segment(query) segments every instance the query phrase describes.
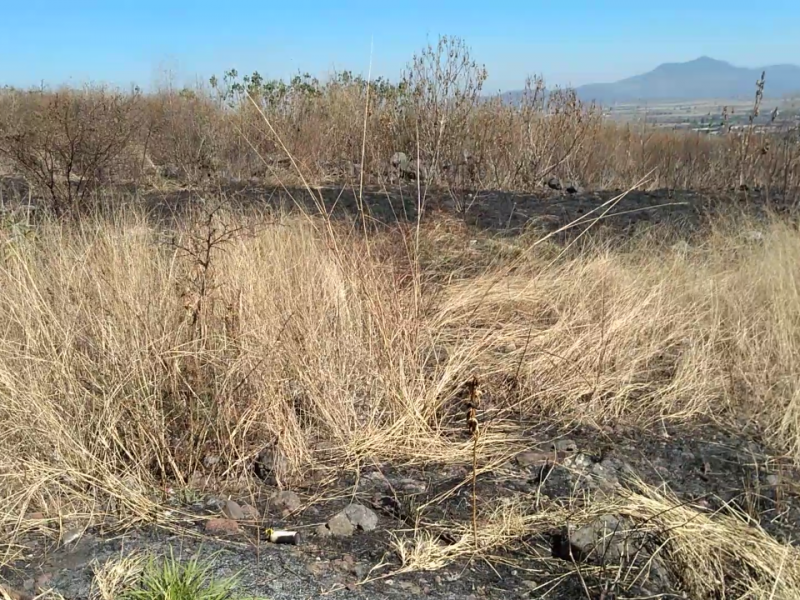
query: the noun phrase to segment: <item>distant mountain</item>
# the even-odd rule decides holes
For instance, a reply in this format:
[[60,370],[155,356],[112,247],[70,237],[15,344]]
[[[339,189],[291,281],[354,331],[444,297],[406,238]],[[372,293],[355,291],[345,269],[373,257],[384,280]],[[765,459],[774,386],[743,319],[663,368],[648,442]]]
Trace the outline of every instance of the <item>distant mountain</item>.
[[605,104],[650,101],[680,100],[717,98],[724,99],[753,98],[755,91],[755,83],[766,70],[765,97],[776,98],[800,91],[800,66],[785,64],[754,68],[737,67],[726,62],[706,57],[701,57],[692,61],[681,63],[666,63],[645,74],[635,76],[613,83],[590,84],[578,87],[576,91],[581,99]]
[[[645,74],[638,75],[612,83],[598,83],[581,86],[576,89],[578,96],[585,101],[594,101],[604,104],[681,100],[754,98],[755,84],[762,72],[766,70],[765,97],[779,98],[789,94],[800,93],[800,66],[785,64],[754,68],[737,67],[727,62],[705,57],[682,63],[666,63]],[[504,101],[517,102],[523,93],[517,91],[503,93]]]

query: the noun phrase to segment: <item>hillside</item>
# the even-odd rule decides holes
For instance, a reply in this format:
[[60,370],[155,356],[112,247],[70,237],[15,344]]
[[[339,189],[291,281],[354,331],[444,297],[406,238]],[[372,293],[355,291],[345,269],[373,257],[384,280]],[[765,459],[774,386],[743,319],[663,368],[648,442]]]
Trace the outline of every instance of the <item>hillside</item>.
[[734,98],[752,97],[755,90],[755,83],[760,77],[762,72],[766,71],[765,96],[775,98],[800,91],[800,67],[786,64],[754,68],[737,67],[726,62],[706,57],[702,57],[685,63],[664,63],[648,73],[635,76],[613,83],[590,84],[576,88],[580,97],[588,101],[594,100],[603,104],[611,103],[660,100],[673,100],[711,98]]
[[[627,103],[646,101],[692,100],[703,99],[751,99],[755,91],[755,83],[766,70],[765,98],[776,98],[800,93],[800,66],[784,64],[753,68],[736,67],[727,62],[705,57],[682,63],[665,63],[648,72],[611,83],[596,83],[577,87],[578,96],[585,101],[596,101],[602,104]],[[511,91],[502,95],[505,100],[514,103],[521,97],[521,91]]]

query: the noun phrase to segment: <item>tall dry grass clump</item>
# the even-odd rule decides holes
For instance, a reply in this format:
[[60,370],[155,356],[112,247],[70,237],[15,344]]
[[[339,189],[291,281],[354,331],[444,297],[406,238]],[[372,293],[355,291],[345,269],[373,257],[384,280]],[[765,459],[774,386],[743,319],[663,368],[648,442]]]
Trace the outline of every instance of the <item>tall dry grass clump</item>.
[[[337,448],[344,463],[369,456],[407,460],[470,461],[471,445],[453,433],[459,426],[447,410],[463,381],[476,371],[491,386],[500,424],[507,418],[596,425],[621,422],[643,427],[707,416],[731,424],[750,418],[762,424],[767,436],[797,460],[800,456],[797,317],[800,246],[793,229],[774,223],[761,245],[750,245],[722,232],[688,256],[669,249],[641,246],[631,253],[603,251],[556,261],[535,254],[498,285],[492,271],[471,280],[427,283],[425,274],[415,280],[403,253],[388,261],[379,247],[338,233],[335,246],[307,222],[288,219],[264,224],[221,212],[172,239],[162,239],[149,227],[131,220],[84,222],[78,227],[51,223],[34,237],[8,239],[3,244],[0,305],[4,326],[0,343],[0,417],[6,429],[1,444],[4,514],[18,514],[19,502],[46,511],[79,498],[101,502],[128,486],[186,485],[216,457],[215,476],[239,481],[250,476],[256,456],[266,447],[277,449],[285,481],[317,464],[320,445]],[[482,443],[484,458],[509,451],[501,442]],[[512,378],[514,391],[501,391]]]

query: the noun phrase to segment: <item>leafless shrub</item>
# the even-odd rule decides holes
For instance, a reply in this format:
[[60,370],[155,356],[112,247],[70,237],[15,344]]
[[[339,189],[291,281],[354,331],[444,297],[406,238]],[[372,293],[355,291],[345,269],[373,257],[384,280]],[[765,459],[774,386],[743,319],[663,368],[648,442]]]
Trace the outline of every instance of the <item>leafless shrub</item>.
[[97,185],[112,178],[116,160],[123,154],[141,127],[141,121],[138,110],[141,99],[140,92],[124,93],[99,87],[80,90],[64,89],[57,91],[10,92],[0,118],[0,153],[35,184],[45,191],[54,210],[61,214],[85,200],[92,189]]

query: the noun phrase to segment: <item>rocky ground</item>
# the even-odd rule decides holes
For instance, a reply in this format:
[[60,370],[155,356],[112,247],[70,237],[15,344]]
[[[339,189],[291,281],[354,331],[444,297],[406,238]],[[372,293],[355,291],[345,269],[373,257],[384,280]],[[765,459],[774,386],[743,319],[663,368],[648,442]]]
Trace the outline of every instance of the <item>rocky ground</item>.
[[[223,578],[240,572],[241,592],[267,598],[294,599],[327,596],[345,598],[586,598],[684,597],[681,571],[659,548],[665,534],[610,511],[580,525],[554,521],[499,544],[479,558],[462,555],[441,569],[395,574],[403,565],[393,540],[413,538],[415,529],[433,535],[440,547],[457,544],[465,526],[469,527],[471,506],[471,464],[411,466],[406,467],[378,464],[327,482],[323,496],[317,483],[283,491],[264,481],[254,496],[229,499],[212,494],[181,501],[173,497],[171,510],[181,515],[168,529],[151,526],[114,534],[105,531],[101,523],[84,531],[67,531],[58,545],[37,534],[26,538],[26,558],[4,568],[0,574],[22,598],[49,589],[75,599],[89,597],[95,567],[137,550],[156,555],[203,556],[213,565],[213,574]],[[796,473],[743,433],[724,431],[709,424],[693,430],[665,430],[652,435],[622,431],[520,431],[530,444],[513,458],[477,478],[479,506],[525,504],[529,509],[577,515],[586,493],[598,499],[636,488],[637,480],[674,491],[678,500],[707,515],[731,508],[746,514],[778,540],[795,539],[800,531],[800,500],[797,496]],[[298,544],[275,544],[266,539],[266,527],[299,532]],[[622,563],[642,575],[615,583],[614,565]]]

